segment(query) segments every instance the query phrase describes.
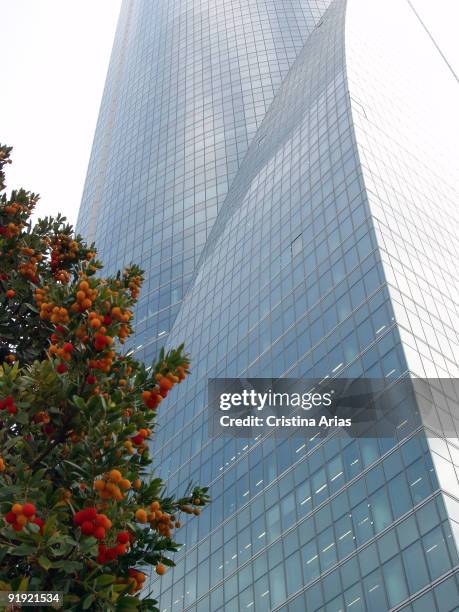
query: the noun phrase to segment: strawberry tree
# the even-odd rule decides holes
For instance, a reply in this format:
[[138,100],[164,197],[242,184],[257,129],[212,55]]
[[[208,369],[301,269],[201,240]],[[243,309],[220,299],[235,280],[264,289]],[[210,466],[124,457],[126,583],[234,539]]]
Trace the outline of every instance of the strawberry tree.
[[10,148],[0,146],[0,382],[0,591],[63,591],[65,610],[156,610],[156,600],[148,594],[148,574],[153,568],[161,576],[172,563],[171,554],[179,549],[176,533],[185,518],[194,518],[208,502],[207,488],[191,487],[180,498],[165,494],[165,483],[153,475],[152,464],[155,416],[170,392],[188,376],[190,363],[182,346],[168,352],[161,351],[155,363],[149,368],[121,349],[132,332],[133,309],[142,283],[142,271],[135,265],[113,277],[103,277],[94,246],[88,247],[61,216],[39,220],[34,226],[30,218],[38,197],[21,189],[6,196],[4,166],[10,162]]

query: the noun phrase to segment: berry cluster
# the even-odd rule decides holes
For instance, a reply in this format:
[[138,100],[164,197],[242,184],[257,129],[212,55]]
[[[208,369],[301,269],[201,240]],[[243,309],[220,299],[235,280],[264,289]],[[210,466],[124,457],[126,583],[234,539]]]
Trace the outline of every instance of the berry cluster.
[[142,572],[131,567],[128,571],[129,580],[125,582],[132,585],[129,591],[131,595],[142,589],[146,578],[146,575]]
[[138,454],[142,454],[147,448],[145,441],[151,433],[151,430],[142,428],[133,436],[129,440],[125,440],[124,445],[127,452],[132,455],[137,451]]
[[96,561],[101,564],[105,564],[114,561],[117,557],[126,553],[128,549],[130,542],[130,537],[128,532],[122,531],[117,534],[116,538],[116,542],[113,546],[109,547],[104,544],[99,544],[98,551],[98,556],[96,557]]
[[131,481],[123,477],[120,471],[116,469],[112,469],[112,470],[99,479],[95,480],[94,485],[94,489],[98,492],[100,497],[105,500],[110,499],[114,499],[118,501],[122,500],[125,496],[124,491],[128,491],[131,487]]
[[44,523],[42,519],[36,516],[36,509],[34,504],[28,502],[22,505],[18,503],[13,504],[11,509],[4,517],[7,523],[10,524],[15,531],[21,531],[28,523],[32,523],[38,525],[42,534]]
[[181,526],[180,522],[176,521],[176,517],[166,512],[161,511],[160,503],[158,501],[154,501],[150,504],[149,511],[143,508],[136,509],[135,517],[138,522],[144,524],[149,523],[151,528],[157,531],[161,535],[168,538],[172,538],[172,530]]
[[78,289],[76,293],[76,302],[71,306],[72,311],[81,313],[89,309],[92,305],[97,296],[98,292],[96,288],[91,288],[87,280],[82,280],[79,284]]
[[17,412],[17,406],[15,405],[13,397],[9,395],[4,398],[4,399],[0,400],[0,410],[5,410],[11,415],[16,414]]
[[109,530],[112,526],[112,521],[104,514],[98,514],[96,508],[92,507],[89,507],[76,513],[73,519],[74,524],[80,528],[82,534],[86,536],[92,536],[101,541],[105,539],[107,530]]
[[34,283],[38,282],[37,274],[38,268],[38,262],[42,261],[43,257],[41,253],[35,252],[33,248],[27,247],[22,247],[20,250],[21,255],[24,257],[25,261],[21,262],[18,267],[18,270],[20,274],[29,280]]
[[125,271],[124,276],[125,280],[129,279],[128,283],[128,287],[130,290],[132,299],[137,299],[137,298],[139,294],[142,282],[142,277],[139,275],[129,277],[129,276]]
[[172,538],[172,530],[181,526],[180,522],[175,520],[175,516],[161,511],[159,502],[155,501],[150,505],[150,513],[148,517],[150,523],[150,527],[155,530],[161,535],[168,538]]
[[77,260],[78,257],[79,247],[78,243],[70,236],[65,234],[56,235],[49,243],[51,249],[50,266],[55,279],[63,283],[67,283],[70,279],[70,274],[62,268],[67,264]]
[[48,302],[40,301],[39,305],[40,307],[40,313],[39,315],[42,320],[49,320],[53,323],[57,324],[59,323],[65,325],[69,323],[69,315],[68,310],[64,307],[60,307],[56,305],[52,302]]
[[143,391],[142,396],[143,401],[146,407],[151,410],[156,409],[162,400],[167,397],[168,394],[175,384],[182,382],[186,377],[188,364],[185,366],[177,366],[175,375],[173,372],[159,373],[155,375],[157,383],[152,389]]

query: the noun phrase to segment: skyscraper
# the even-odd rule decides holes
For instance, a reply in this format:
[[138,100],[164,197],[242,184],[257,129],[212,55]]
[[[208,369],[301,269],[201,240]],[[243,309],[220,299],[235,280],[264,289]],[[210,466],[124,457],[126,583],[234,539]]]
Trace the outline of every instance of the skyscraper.
[[[274,438],[271,434],[250,440],[207,436],[206,381],[211,377],[378,377],[394,380],[407,374],[438,379],[458,376],[457,265],[457,220],[448,147],[458,95],[456,77],[410,2],[369,3],[364,0],[334,0],[329,7],[298,3],[312,20],[303,30],[302,48],[280,86],[271,92],[271,105],[250,129],[244,123],[243,156],[225,167],[224,191],[189,270],[190,278],[181,281],[187,293],[179,306],[168,310],[168,346],[185,341],[193,357],[193,375],[181,386],[160,415],[154,446],[160,470],[172,489],[183,489],[190,480],[211,484],[212,504],[197,521],[191,521],[179,532],[185,547],[176,555],[177,567],[151,584],[164,610],[216,611],[220,610],[345,611],[445,611],[457,609],[459,458],[457,398],[437,395],[438,423],[433,438],[422,427],[409,431],[401,421],[397,438]],[[136,229],[164,249],[166,263],[174,257],[175,231],[171,242],[160,210],[170,193],[165,175],[178,176],[157,151],[158,141],[137,128],[149,113],[136,88],[132,91],[122,81],[140,82],[140,68],[116,71],[122,54],[142,63],[148,46],[131,33],[134,10],[148,32],[147,8],[153,3],[124,4],[110,69],[79,224],[84,233],[102,239],[102,254],[114,268],[136,255]],[[250,56],[233,3],[220,2],[218,14],[226,25],[225,37]],[[131,178],[137,167],[116,143],[132,140],[139,159],[154,165],[144,184]],[[141,332],[139,353],[149,359],[156,344],[156,328],[147,317]],[[116,234],[102,220],[111,217],[115,226],[122,218],[134,228],[131,241],[123,243],[118,257]],[[291,3],[237,3],[237,11],[265,10],[295,10]],[[115,123],[108,119],[112,87],[119,78],[117,104],[124,109]],[[179,133],[174,115],[160,115],[163,133]],[[123,188],[132,206],[115,218],[121,199],[112,195]],[[292,19],[277,19],[283,40],[289,40]],[[195,203],[191,223],[196,238],[200,221],[199,208]],[[195,25],[203,5],[189,2]],[[157,180],[161,184],[160,199],[147,195]],[[211,41],[220,26],[213,21],[207,25]],[[201,150],[199,143],[192,154],[194,173]],[[205,196],[205,208],[216,206],[215,195]],[[173,83],[187,82],[185,67]],[[145,221],[152,207],[153,230]],[[257,65],[267,62],[259,47]],[[217,4],[205,2],[204,16]],[[95,197],[95,215],[87,213]],[[176,201],[185,209],[183,192]],[[260,71],[261,82],[272,77]],[[146,317],[140,306],[138,321]]]
[[96,240],[107,271],[112,272],[135,259],[148,273],[138,313],[136,344],[145,348],[139,353],[148,359],[164,344],[188,286],[198,258],[231,182],[265,113],[289,68],[330,0],[283,0],[245,0],[234,2],[223,0],[178,0],[171,2],[160,0],[125,0],[122,6],[104,92],[77,225],[88,240]]

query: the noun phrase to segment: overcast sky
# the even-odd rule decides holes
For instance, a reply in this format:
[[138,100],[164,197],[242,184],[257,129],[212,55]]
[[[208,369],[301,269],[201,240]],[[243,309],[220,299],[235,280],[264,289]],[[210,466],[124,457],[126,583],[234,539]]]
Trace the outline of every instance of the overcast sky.
[[[102,92],[121,0],[0,0],[0,38],[2,45],[2,65],[0,103],[0,142],[14,146],[14,165],[8,167],[8,188],[23,186],[40,193],[42,198],[37,210],[39,216],[64,212],[71,222],[75,222],[81,197]],[[459,73],[459,45],[457,37],[457,25],[459,21],[459,0],[411,0],[441,46],[450,63]]]
[[72,223],[76,221],[112,44],[121,0],[0,0],[0,40],[2,44],[2,66],[0,104],[0,142],[14,146],[13,163],[7,170],[7,187],[23,186],[41,194],[41,200],[36,213],[40,216],[64,212]]

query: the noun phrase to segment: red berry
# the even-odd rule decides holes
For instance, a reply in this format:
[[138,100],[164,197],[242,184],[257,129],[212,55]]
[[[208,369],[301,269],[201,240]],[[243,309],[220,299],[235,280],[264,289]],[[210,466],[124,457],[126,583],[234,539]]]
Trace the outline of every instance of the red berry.
[[99,526],[100,527],[96,527],[93,532],[94,537],[99,540],[103,540],[105,538],[106,532],[104,528]]
[[8,512],[7,512],[4,518],[10,524],[14,524],[16,520],[16,515],[14,512],[10,511]]
[[95,529],[94,524],[90,521],[86,520],[82,523],[81,528],[81,532],[85,535],[93,535],[95,531]]
[[10,395],[8,395],[5,399],[4,401],[6,406],[10,406],[14,405],[14,398]]
[[106,325],[110,325],[112,322],[112,320],[110,316],[109,315],[105,315],[103,319],[103,323]]
[[58,333],[62,333],[66,330],[65,329],[63,326],[59,325],[58,325],[55,327],[55,331]]
[[37,525],[38,525],[40,529],[40,533],[43,534],[44,522],[41,518],[37,517],[36,517],[32,522]]
[[148,399],[146,403],[147,407],[151,409],[155,409],[158,406],[159,402],[159,395],[156,393],[152,393],[150,398]]
[[31,503],[25,503],[22,508],[22,512],[25,516],[29,518],[36,514],[36,507]]
[[107,561],[112,561],[116,558],[117,554],[116,549],[114,548],[108,548],[106,552],[106,557]]
[[69,352],[71,353],[74,349],[73,344],[69,342],[65,342],[63,346],[64,351]]
[[118,543],[125,544],[129,542],[129,533],[126,531],[122,532],[120,532],[117,534],[117,538],[116,538]]
[[67,367],[65,364],[61,363],[59,363],[56,369],[59,374],[63,374],[67,371]]
[[21,531],[23,527],[23,526],[15,522],[12,526],[15,531]]
[[86,518],[84,512],[85,511],[79,511],[74,515],[73,520],[74,524],[78,526],[82,524]]
[[131,437],[131,441],[136,445],[141,445],[144,441],[144,436],[143,436],[140,434],[136,434],[135,436]]
[[97,515],[97,509],[93,507],[89,507],[82,510],[84,518],[84,520],[90,521],[94,521]]
[[17,407],[14,405],[9,405],[7,408],[7,412],[11,415],[16,414],[17,412]]
[[159,384],[161,392],[167,391],[171,390],[173,386],[173,382],[167,378],[164,377],[160,379]]
[[92,385],[94,385],[97,381],[96,377],[93,375],[88,375],[86,379],[87,384]]
[[126,553],[126,544],[120,543],[115,546],[115,550],[117,555],[122,555]]

